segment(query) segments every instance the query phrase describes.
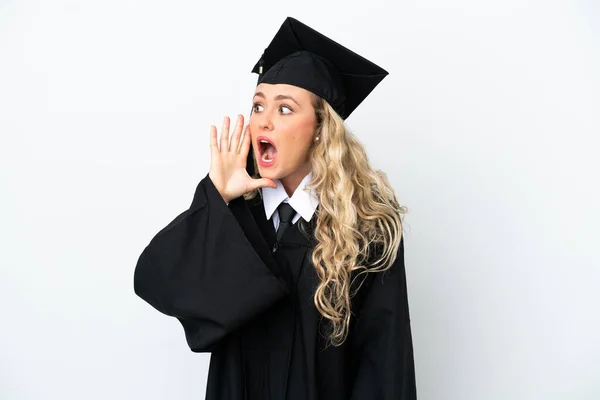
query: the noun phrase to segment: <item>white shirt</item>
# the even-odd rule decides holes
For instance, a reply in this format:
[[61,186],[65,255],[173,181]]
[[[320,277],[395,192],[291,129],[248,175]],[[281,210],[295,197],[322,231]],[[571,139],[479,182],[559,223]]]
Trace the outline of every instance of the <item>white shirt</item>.
[[296,223],[301,216],[306,222],[310,221],[319,203],[318,198],[314,190],[305,189],[305,186],[312,180],[312,174],[310,173],[305,176],[296,189],[291,197],[288,196],[280,180],[273,180],[277,184],[277,188],[265,187],[261,188],[264,207],[267,220],[273,217],[274,228],[277,230],[279,223],[279,215],[277,208],[282,202],[286,202],[290,204],[296,212],[292,220],[292,224]]

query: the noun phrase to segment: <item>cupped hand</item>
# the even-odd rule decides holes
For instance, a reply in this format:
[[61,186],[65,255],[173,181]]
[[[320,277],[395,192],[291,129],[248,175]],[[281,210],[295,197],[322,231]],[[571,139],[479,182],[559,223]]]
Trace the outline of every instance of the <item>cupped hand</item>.
[[240,196],[257,188],[266,187],[271,187],[276,188],[277,186],[273,180],[266,178],[255,179],[250,177],[246,169],[247,158],[251,142],[249,124],[244,130],[243,138],[241,139],[244,122],[244,116],[238,115],[236,123],[231,139],[229,139],[230,125],[230,119],[226,116],[223,121],[220,141],[217,140],[217,131],[216,127],[211,125],[210,130],[210,138],[211,160],[209,176],[214,185],[221,195],[226,203]]

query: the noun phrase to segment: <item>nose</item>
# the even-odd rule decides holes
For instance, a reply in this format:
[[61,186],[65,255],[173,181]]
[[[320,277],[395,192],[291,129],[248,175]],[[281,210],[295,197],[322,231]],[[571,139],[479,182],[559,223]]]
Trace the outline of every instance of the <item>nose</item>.
[[254,116],[258,121],[258,125],[261,131],[263,130],[272,131],[273,129],[273,124],[272,119],[269,115],[268,113],[264,112],[259,114],[255,114]]

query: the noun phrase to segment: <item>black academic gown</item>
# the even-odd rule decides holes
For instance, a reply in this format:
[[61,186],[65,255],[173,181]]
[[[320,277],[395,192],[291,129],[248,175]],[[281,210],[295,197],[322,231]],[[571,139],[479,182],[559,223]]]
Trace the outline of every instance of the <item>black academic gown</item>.
[[[198,185],[190,208],[178,216],[155,236],[139,257],[134,276],[135,293],[162,313],[177,318],[183,326],[187,343],[193,352],[211,352],[206,400],[367,400],[416,399],[414,364],[404,265],[403,240],[400,246],[395,264],[386,273],[370,273],[352,302],[353,317],[348,338],[341,347],[328,346],[324,335],[326,324],[315,307],[313,297],[318,280],[310,256],[315,244],[313,235],[316,217],[307,223],[301,219],[287,230],[278,244],[272,220],[267,220],[260,196],[247,202],[241,196],[226,205],[207,174]],[[308,235],[304,235],[298,224],[304,224]]]

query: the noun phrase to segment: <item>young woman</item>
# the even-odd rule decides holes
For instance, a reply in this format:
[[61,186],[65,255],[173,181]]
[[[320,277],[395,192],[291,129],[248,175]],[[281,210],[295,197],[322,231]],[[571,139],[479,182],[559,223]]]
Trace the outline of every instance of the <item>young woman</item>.
[[288,17],[253,71],[260,74],[249,123],[244,130],[244,117],[240,115],[230,136],[230,119],[225,117],[219,139],[214,125],[210,131],[211,172],[199,182],[191,206],[157,234],[141,254],[135,272],[134,287],[137,294],[162,313],[178,318],[184,329],[188,344],[193,352],[212,352],[206,398],[212,400],[264,399],[325,400],[360,399],[416,399],[413,352],[405,274],[401,216],[407,211],[399,203],[384,174],[371,168],[362,144],[345,128],[344,120],[388,73],[293,18]]

